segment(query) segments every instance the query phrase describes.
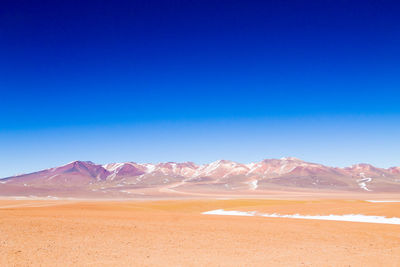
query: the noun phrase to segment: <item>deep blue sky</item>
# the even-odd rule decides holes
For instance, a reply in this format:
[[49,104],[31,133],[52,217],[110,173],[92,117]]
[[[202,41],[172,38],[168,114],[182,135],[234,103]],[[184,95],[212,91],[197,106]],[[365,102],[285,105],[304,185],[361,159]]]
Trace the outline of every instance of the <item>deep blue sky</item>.
[[76,159],[92,160],[100,163],[114,161],[194,161],[200,163],[222,158],[247,162],[269,157],[294,156],[331,165],[342,166],[364,161],[384,167],[400,164],[400,5],[394,1],[280,1],[206,1],[151,1],[31,1],[3,0],[0,7],[0,177],[57,165]]

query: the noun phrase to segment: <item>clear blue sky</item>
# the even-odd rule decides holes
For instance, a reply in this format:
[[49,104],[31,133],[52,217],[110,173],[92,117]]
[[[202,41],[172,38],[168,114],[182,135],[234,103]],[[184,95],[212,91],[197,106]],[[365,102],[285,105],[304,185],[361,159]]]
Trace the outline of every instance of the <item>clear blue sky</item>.
[[100,163],[120,161],[156,162],[163,161],[191,161],[202,163],[222,158],[247,162],[273,157],[293,156],[330,165],[346,166],[361,161],[384,167],[400,164],[400,4],[395,1],[328,1],[189,1],[151,1],[32,1],[4,0],[0,12],[0,177],[56,166],[74,160],[90,160]]

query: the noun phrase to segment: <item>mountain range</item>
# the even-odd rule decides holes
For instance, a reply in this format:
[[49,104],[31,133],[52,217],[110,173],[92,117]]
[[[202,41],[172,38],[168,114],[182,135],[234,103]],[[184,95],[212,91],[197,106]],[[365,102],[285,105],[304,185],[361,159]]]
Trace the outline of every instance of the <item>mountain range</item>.
[[192,162],[186,162],[180,163],[170,162],[154,164],[129,162],[121,163],[111,163],[102,165],[87,161],[75,161],[62,166],[27,174],[4,178],[0,180],[0,195],[5,196],[71,197],[82,197],[105,198],[110,197],[129,198],[155,196],[210,195],[240,194],[253,195],[267,194],[272,191],[327,192],[340,192],[379,193],[388,192],[395,193],[400,192],[400,167],[385,168],[378,168],[368,164],[356,164],[346,168],[331,167],[316,163],[307,162],[292,157],[277,159],[266,159],[259,162],[244,164],[227,160],[219,160],[208,164],[198,165]]

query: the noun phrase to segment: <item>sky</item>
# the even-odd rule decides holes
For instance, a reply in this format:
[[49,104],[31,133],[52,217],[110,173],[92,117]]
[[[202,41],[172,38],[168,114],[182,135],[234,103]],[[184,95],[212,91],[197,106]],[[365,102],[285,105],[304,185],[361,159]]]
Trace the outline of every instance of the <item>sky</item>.
[[400,16],[400,5],[397,1],[353,0],[299,1],[242,1],[228,0],[170,1],[166,0],[96,1],[41,1],[3,0],[0,9],[0,178],[61,165],[74,160],[90,160],[97,163],[128,161],[143,162],[192,161],[200,164],[220,159],[248,162],[291,156],[332,166],[347,166],[361,161],[381,167],[400,166]]

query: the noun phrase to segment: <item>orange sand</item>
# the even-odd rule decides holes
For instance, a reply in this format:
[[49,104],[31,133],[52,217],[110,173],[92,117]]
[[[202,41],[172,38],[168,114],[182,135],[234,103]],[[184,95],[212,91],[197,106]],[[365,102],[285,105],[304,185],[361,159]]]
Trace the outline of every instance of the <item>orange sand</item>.
[[309,215],[322,214],[343,214],[354,213],[368,215],[380,215],[400,217],[400,203],[368,203],[358,200],[197,200],[135,201],[118,202],[104,201],[64,201],[0,200],[0,266],[258,266],[400,266],[400,225],[395,225],[272,218],[202,215],[201,212],[216,209],[271,212],[286,214],[300,213]]

